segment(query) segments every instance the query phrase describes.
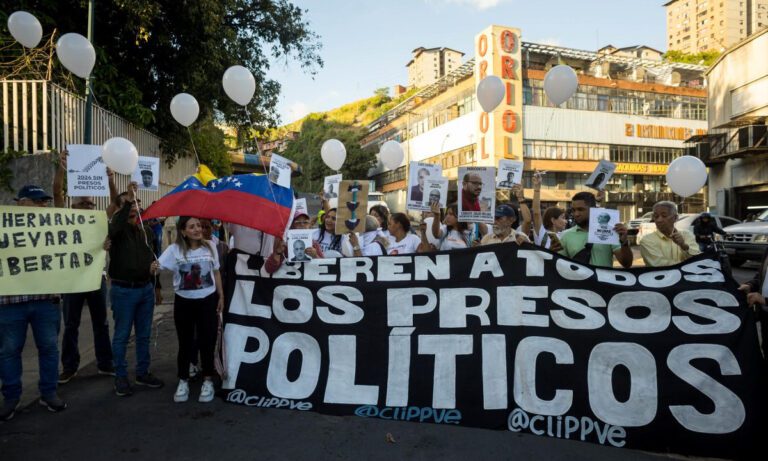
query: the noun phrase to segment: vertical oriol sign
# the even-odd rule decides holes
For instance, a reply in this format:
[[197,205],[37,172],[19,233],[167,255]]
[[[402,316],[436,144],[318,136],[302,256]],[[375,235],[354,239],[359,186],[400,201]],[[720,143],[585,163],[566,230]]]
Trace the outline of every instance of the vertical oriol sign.
[[475,83],[476,87],[486,76],[493,75],[500,77],[505,86],[505,98],[492,113],[485,113],[478,106],[477,117],[477,137],[476,156],[478,165],[495,167],[499,159],[523,160],[522,107],[522,75],[520,29],[491,25],[475,37]]

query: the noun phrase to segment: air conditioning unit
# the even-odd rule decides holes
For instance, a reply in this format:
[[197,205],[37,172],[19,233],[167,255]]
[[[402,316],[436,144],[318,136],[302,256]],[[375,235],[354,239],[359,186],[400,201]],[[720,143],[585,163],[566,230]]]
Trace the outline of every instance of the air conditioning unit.
[[684,148],[684,154],[687,155],[694,156],[698,158],[703,159],[709,158],[711,151],[711,147],[710,143],[706,142],[698,143],[688,146]]

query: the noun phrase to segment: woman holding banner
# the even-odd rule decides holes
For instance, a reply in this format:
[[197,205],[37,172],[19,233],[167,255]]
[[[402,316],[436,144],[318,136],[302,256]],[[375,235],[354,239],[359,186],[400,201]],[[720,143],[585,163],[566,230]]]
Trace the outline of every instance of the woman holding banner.
[[421,243],[421,239],[410,232],[411,226],[409,218],[403,213],[395,213],[390,216],[388,229],[390,234],[388,252],[389,255],[399,255],[416,253]]
[[339,257],[341,254],[341,236],[336,234],[335,230],[336,222],[336,208],[331,208],[326,211],[323,216],[323,223],[313,235],[313,242],[317,244],[325,255],[327,257]]
[[194,348],[194,342],[197,337],[204,379],[198,401],[209,402],[214,399],[214,387],[212,379],[214,375],[214,353],[218,323],[217,314],[223,310],[224,299],[217,252],[210,241],[205,240],[200,220],[193,217],[184,216],[179,218],[177,225],[177,238],[151,266],[151,273],[156,274],[160,269],[173,271],[175,296],[174,305],[174,319],[178,339],[177,372],[180,380],[174,396],[174,402],[186,402],[189,396],[189,365],[191,360],[190,353]]
[[445,216],[442,223],[440,221],[441,211],[437,203],[433,203],[431,206],[434,217],[432,224],[432,234],[438,241],[436,245],[437,251],[443,251],[466,248],[471,246],[472,233],[469,228],[468,223],[458,221],[458,212],[455,204],[448,207],[445,212]]

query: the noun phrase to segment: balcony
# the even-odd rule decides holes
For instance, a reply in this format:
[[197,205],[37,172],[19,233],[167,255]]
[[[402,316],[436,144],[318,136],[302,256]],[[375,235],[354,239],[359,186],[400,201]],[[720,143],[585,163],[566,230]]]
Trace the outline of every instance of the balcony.
[[768,126],[764,124],[750,124],[752,125],[741,126],[731,131],[704,135],[694,136],[686,140],[686,154],[698,157],[708,166],[725,163],[729,159],[743,158],[763,154],[768,154]]

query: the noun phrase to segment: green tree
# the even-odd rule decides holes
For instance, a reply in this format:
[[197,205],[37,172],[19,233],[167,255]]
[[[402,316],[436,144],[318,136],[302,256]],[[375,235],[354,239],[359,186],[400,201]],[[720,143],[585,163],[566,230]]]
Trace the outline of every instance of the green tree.
[[[96,1],[94,40],[98,58],[93,74],[95,93],[100,104],[142,127],[146,127],[166,140],[163,146],[167,162],[172,163],[177,156],[189,153],[181,135],[186,130],[172,119],[169,107],[172,97],[181,91],[193,94],[200,104],[201,118],[243,126],[250,122],[259,127],[275,126],[279,120],[275,108],[280,90],[279,83],[266,77],[271,59],[294,59],[311,74],[321,65],[319,37],[309,27],[305,19],[305,12],[287,0],[135,0]],[[16,10],[28,10],[41,21],[45,34],[57,29],[59,34],[70,32],[86,34],[87,0],[0,0],[0,34],[3,42],[10,40],[7,28],[7,15]],[[224,70],[237,63],[250,69],[256,79],[256,93],[248,108],[250,116],[224,94],[221,81]],[[67,81],[69,76],[56,61],[55,81]],[[83,81],[74,79],[81,92]],[[220,149],[213,149],[211,155],[219,155]]]
[[721,54],[719,51],[711,50],[695,53],[687,53],[677,50],[669,50],[664,54],[664,58],[668,61],[673,62],[710,66],[718,59]]

